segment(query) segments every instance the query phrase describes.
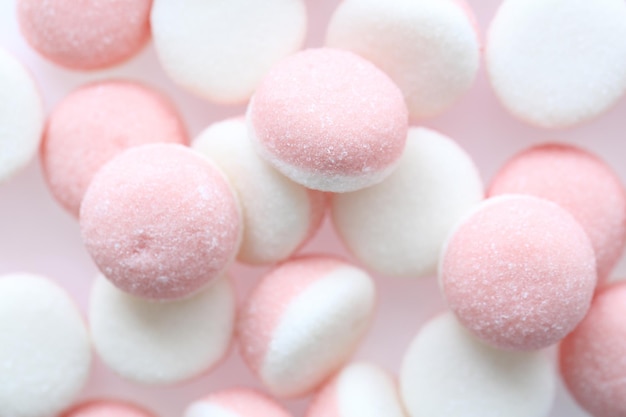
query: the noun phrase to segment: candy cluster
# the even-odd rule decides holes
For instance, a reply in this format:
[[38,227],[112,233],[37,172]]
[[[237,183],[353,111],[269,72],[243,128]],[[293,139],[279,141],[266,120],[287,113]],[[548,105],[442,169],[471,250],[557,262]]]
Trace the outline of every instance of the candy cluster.
[[[569,144],[553,142],[534,145],[514,155],[485,187],[472,157],[453,139],[421,124],[451,108],[471,88],[483,60],[493,90],[504,108],[521,121],[543,129],[573,127],[602,115],[626,93],[626,3],[622,0],[503,0],[483,38],[469,5],[460,0],[342,0],[327,25],[325,44],[306,49],[307,5],[301,0],[15,0],[15,14],[26,42],[45,59],[73,71],[102,71],[131,59],[152,39],[163,72],[180,88],[212,103],[245,105],[245,114],[213,123],[193,139],[173,102],[146,82],[107,78],[79,86],[46,114],[37,85],[24,66],[7,51],[0,49],[0,181],[9,181],[37,155],[49,193],[78,225],[84,246],[100,273],[93,279],[86,321],[68,294],[54,280],[34,274],[16,273],[0,276],[0,417],[154,417],[160,413],[150,405],[105,398],[78,401],[97,356],[108,368],[131,384],[173,387],[214,371],[233,346],[262,389],[230,384],[199,397],[180,412],[186,417],[290,417],[281,400],[311,396],[306,417],[549,417],[559,375],[580,407],[596,417],[626,417],[626,284],[609,282],[626,246],[626,189],[613,169],[591,151]],[[380,282],[399,279],[436,280],[447,309],[423,325],[407,348],[397,378],[377,364],[351,360],[375,319]],[[326,216],[351,257],[300,251],[318,232]],[[236,262],[262,268],[253,290],[243,300],[229,270]],[[557,361],[544,349],[556,346]]]

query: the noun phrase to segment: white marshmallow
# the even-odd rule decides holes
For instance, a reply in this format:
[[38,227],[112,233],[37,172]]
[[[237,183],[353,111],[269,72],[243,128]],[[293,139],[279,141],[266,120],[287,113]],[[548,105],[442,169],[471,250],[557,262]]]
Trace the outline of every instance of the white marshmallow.
[[289,412],[271,398],[259,392],[245,388],[235,388],[215,392],[202,399],[193,402],[185,410],[184,417],[290,417]]

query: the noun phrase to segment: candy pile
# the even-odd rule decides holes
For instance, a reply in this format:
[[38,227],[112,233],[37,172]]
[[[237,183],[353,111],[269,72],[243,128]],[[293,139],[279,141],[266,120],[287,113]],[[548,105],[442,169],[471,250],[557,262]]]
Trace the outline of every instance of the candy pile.
[[[549,417],[559,376],[580,407],[596,417],[626,417],[626,283],[610,283],[626,246],[626,189],[613,169],[589,150],[554,141],[525,148],[505,163],[486,189],[471,156],[453,139],[422,124],[449,109],[471,88],[483,60],[493,90],[504,108],[521,121],[544,129],[576,126],[603,114],[626,93],[626,3],[622,0],[503,0],[483,40],[469,5],[460,0],[342,0],[327,23],[326,44],[306,49],[307,5],[301,0],[15,0],[14,10],[24,39],[42,58],[73,71],[102,71],[131,59],[152,39],[162,69],[178,87],[212,103],[245,105],[245,114],[215,122],[190,139],[184,118],[169,98],[142,80],[105,78],[79,86],[45,114],[42,97],[27,69],[9,52],[0,48],[0,181],[7,182],[38,155],[49,193],[78,225],[84,246],[100,273],[93,280],[86,321],[68,294],[54,280],[27,272],[0,276],[0,417],[154,417],[161,414],[151,405],[101,397],[79,402],[97,356],[104,365],[132,385],[175,387],[214,370],[234,346],[261,389],[231,383],[199,396],[179,412],[186,417],[290,417],[281,400],[311,397],[305,417]],[[378,364],[351,359],[373,324],[381,281],[395,279],[436,280],[447,309],[424,324],[407,348],[396,377]],[[351,258],[326,251],[302,254],[301,249],[315,236],[327,216]],[[261,268],[253,290],[243,299],[230,271],[235,262]],[[544,349],[556,347],[556,360]]]

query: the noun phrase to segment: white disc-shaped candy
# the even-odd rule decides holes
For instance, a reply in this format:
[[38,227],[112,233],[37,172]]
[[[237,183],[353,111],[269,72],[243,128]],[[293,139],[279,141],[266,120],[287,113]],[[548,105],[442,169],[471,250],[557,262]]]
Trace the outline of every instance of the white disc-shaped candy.
[[228,277],[221,278],[208,288],[189,298],[177,301],[163,302],[137,298],[120,291],[102,276],[98,276],[92,290],[89,316],[95,348],[106,365],[126,379],[145,384],[171,384],[193,378],[208,370],[222,359],[230,346],[233,334],[235,315],[235,298],[233,289]]
[[492,85],[501,102],[512,114],[529,123],[546,128],[559,128],[575,125],[598,116],[614,104],[626,91],[626,3],[622,0],[505,0],[498,10],[489,30],[486,45],[486,63]]
[[242,310],[238,328],[239,342],[243,358],[272,394],[281,397],[294,397],[311,392],[345,362],[354,351],[367,330],[373,314],[375,299],[375,288],[372,279],[363,271],[347,263],[331,257],[321,256],[307,256],[290,260],[271,271],[263,278],[250,297]]
[[306,413],[306,417],[405,417],[395,379],[387,372],[375,365],[367,363],[355,363],[347,366],[317,395]]
[[249,98],[264,75],[277,61],[299,49],[304,41],[307,22],[304,0],[155,0],[151,14],[152,34],[159,59],[166,72],[177,84],[195,94],[214,101],[228,103],[245,101]]
[[401,395],[410,417],[430,417],[435,416],[458,417],[548,417],[554,399],[556,379],[554,366],[544,352],[514,352],[497,350],[482,343],[461,326],[451,313],[447,313],[428,322],[420,331],[408,348],[401,367],[400,380]]
[[434,131],[423,128],[410,128],[405,150],[396,170],[380,184],[354,192],[334,195],[332,202],[332,214],[335,227],[346,245],[355,256],[369,268],[385,275],[408,277],[419,277],[435,275],[440,252],[446,237],[460,217],[482,200],[484,192],[479,172],[470,157],[452,140]]
[[328,46],[351,50],[375,64],[389,75],[404,93],[411,118],[422,118],[435,116],[450,107],[473,83],[480,63],[480,47],[477,33],[468,7],[457,0],[344,0],[334,14],[328,28],[326,42]]
[[5,180],[28,164],[37,151],[42,135],[45,117],[42,100],[35,82],[26,69],[20,62],[0,47],[0,181]]
[[89,377],[91,362],[91,349],[87,330],[82,317],[75,304],[61,288],[45,278],[27,274],[12,274],[0,278],[0,417],[52,417],[70,405],[76,398]]
[[215,392],[205,397],[190,404],[185,410],[184,417],[290,417],[290,413],[273,399],[259,392],[245,388],[234,388]]
[[236,190],[242,207],[244,224],[242,242],[238,255],[238,260],[253,264],[268,264],[286,259],[304,243],[318,228],[325,212],[326,198],[322,192],[309,190],[282,175],[258,155],[247,135],[247,128],[244,118],[227,120],[210,126],[193,142],[193,148],[208,157],[222,169]]

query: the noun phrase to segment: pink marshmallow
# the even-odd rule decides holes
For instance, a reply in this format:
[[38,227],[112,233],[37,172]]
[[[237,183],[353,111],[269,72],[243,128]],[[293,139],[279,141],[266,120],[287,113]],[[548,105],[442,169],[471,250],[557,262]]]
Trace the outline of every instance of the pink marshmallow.
[[237,388],[216,392],[211,394],[205,398],[191,404],[185,411],[184,417],[290,417],[289,412],[271,398],[259,392],[250,389],[242,388]]
[[135,296],[152,299],[177,299],[191,295],[223,274],[237,253],[241,237],[241,212],[235,193],[221,172],[210,161],[186,147],[172,144],[155,144],[131,148],[112,160],[99,171],[86,192],[80,211],[80,227],[87,250],[103,274],[120,289]]
[[80,404],[63,413],[60,417],[154,417],[154,415],[147,411],[129,403],[119,401],[107,400],[97,400],[95,401],[91,401]]
[[487,200],[459,225],[449,238],[444,250],[439,271],[440,283],[448,305],[462,324],[483,341],[498,348],[513,350],[532,350],[544,348],[561,340],[582,320],[589,307],[596,284],[596,267],[593,249],[585,232],[570,214],[554,203],[534,197],[516,195],[496,197]]

